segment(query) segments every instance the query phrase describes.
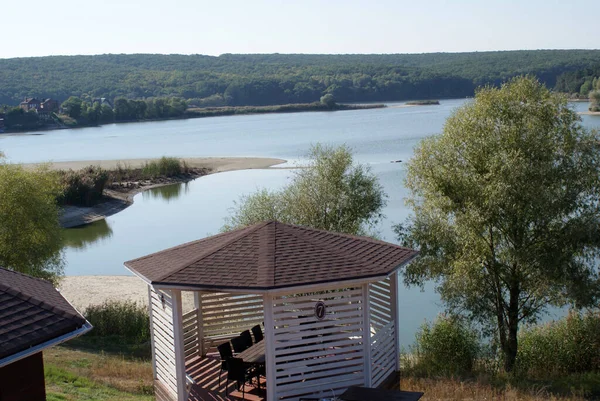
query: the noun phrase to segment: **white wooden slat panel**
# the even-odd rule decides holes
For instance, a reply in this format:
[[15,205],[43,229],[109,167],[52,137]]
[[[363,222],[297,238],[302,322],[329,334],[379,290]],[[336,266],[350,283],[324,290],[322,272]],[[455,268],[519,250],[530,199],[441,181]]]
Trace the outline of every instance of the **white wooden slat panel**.
[[[275,386],[269,387],[275,392],[274,399],[280,400],[297,398],[302,395],[331,394],[331,388],[339,394],[349,386],[364,384],[363,307],[363,296],[362,287],[351,288],[320,293],[302,294],[298,296],[281,296],[273,298],[273,339],[275,378]],[[323,320],[318,320],[314,315],[315,303],[321,299],[326,305],[326,313]]]
[[153,347],[153,351],[156,362],[156,379],[168,389],[177,394],[177,386],[175,360],[174,342],[172,300],[170,294],[164,291],[158,291],[152,288],[150,292],[152,307],[152,332],[154,338]]
[[346,297],[358,296],[362,294],[362,288],[358,287],[351,289],[343,290],[343,298],[339,290],[326,293],[312,293],[304,295],[292,296],[284,296],[278,297],[274,304],[273,311],[275,315],[279,314],[282,310],[287,310],[290,305],[296,305],[308,302],[309,304],[321,300],[328,302],[333,301],[332,304],[337,299],[346,299]]
[[262,322],[264,317],[262,299],[262,295],[250,295],[228,294],[221,293],[219,294],[201,294],[202,303],[203,327],[206,338],[216,332],[220,334],[229,332],[238,334],[242,331],[251,328],[249,325]]
[[370,337],[371,353],[371,386],[379,386],[395,369],[395,341],[395,332],[392,284],[391,279],[387,278],[370,286],[369,294],[369,298],[371,317],[371,326],[375,333]]
[[351,354],[347,352],[346,353],[336,354],[337,355],[332,354],[325,357],[315,358],[312,363],[307,364],[304,359],[293,361],[286,362],[286,368],[285,372],[295,372],[295,368],[301,368],[305,370],[308,365],[311,369],[315,366],[324,366],[329,363],[333,363],[339,361],[362,360],[362,353],[357,353]]
[[200,355],[199,336],[198,323],[197,318],[198,316],[197,311],[198,310],[194,309],[189,312],[183,315],[182,320],[183,331],[184,345],[184,350],[185,360],[188,361],[193,358]]
[[[323,358],[318,364],[316,363],[309,366],[311,371],[314,372],[324,370],[328,370],[334,368],[345,366],[350,366],[353,364],[347,361],[352,361],[362,369],[363,362],[361,358],[349,359],[347,355],[339,355],[336,360],[332,357]],[[302,362],[292,363],[286,364],[286,375],[292,375],[296,374],[305,373],[307,368],[306,364]]]
[[337,382],[333,381],[329,381],[329,378],[321,381],[312,381],[306,382],[299,386],[296,384],[285,385],[280,389],[278,388],[277,396],[279,399],[296,398],[302,395],[317,395],[321,394],[327,397],[332,396],[332,390],[334,394],[338,395],[342,393],[350,386],[360,385],[364,382],[364,378],[359,374],[347,377]]
[[230,339],[239,335],[242,331],[251,329],[254,325],[261,324],[264,320],[264,316],[262,295],[250,294],[206,293],[201,293],[199,297],[202,317],[202,326],[198,329],[202,331],[203,344],[201,348],[206,352],[212,351],[215,346]]
[[321,350],[313,352],[300,352],[296,355],[292,355],[278,356],[277,361],[284,363],[291,361],[300,360],[304,360],[307,365],[309,365],[319,358],[329,357],[334,355],[343,354],[348,355],[348,358],[352,358],[358,356],[354,354],[360,354],[361,358],[363,354],[363,349],[362,345],[356,345],[351,347],[347,347],[343,349],[330,349]]

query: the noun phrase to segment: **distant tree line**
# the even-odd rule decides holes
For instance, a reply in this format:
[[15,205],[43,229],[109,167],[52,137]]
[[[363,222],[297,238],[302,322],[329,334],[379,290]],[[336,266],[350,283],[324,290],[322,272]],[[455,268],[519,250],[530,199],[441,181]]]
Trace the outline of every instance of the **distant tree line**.
[[600,63],[592,67],[566,72],[560,75],[557,79],[555,90],[562,92],[581,96],[582,97],[588,97],[589,93],[594,90],[600,90]]
[[34,130],[41,127],[45,124],[39,117],[35,110],[26,111],[19,107],[3,106],[0,109],[0,113],[4,119],[4,124],[7,129],[18,130],[16,129],[25,130]]
[[[600,50],[540,50],[527,51],[377,55],[293,55],[271,54],[263,55],[225,54],[218,57],[197,55],[144,55],[55,56],[51,57],[0,59],[0,103],[15,105],[27,96],[52,97],[64,102],[72,95],[91,105],[91,99],[102,97],[113,100],[117,98],[133,99],[174,98],[186,99],[191,106],[254,106],[314,102],[329,93],[339,102],[385,101],[473,96],[476,87],[487,84],[496,86],[514,76],[525,74],[534,75],[549,87],[571,92],[581,90],[580,78],[572,78],[569,73],[595,68],[600,62]],[[115,113],[115,121],[146,113],[141,104],[123,108],[124,114]],[[89,106],[80,115],[90,120],[104,118],[102,110]]]
[[62,108],[65,114],[74,119],[80,124],[96,125],[94,124],[127,121],[133,121],[151,119],[158,119],[176,117],[182,116],[187,108],[187,104],[185,100],[178,98],[152,98],[140,100],[134,100],[122,98],[115,99],[114,108],[112,108],[106,104],[102,105],[98,102],[91,103],[76,97],[71,96],[62,104]]

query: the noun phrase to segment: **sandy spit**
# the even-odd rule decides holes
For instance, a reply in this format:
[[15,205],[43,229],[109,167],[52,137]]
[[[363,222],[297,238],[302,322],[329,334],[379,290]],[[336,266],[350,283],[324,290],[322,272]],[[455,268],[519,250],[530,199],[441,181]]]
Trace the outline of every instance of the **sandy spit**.
[[[132,301],[144,306],[148,306],[148,288],[146,283],[136,276],[102,276],[67,276],[62,279],[58,289],[65,298],[80,312],[84,312],[87,307],[102,304],[107,301]],[[193,293],[189,292],[182,292],[183,309],[184,313],[193,309]]]
[[[205,168],[212,170],[213,173],[237,170],[250,169],[262,169],[286,162],[285,160],[273,158],[241,157],[201,157],[199,158],[182,158],[190,167]],[[158,159],[123,159],[119,160],[103,160],[71,161],[40,163],[23,164],[24,168],[34,168],[40,165],[50,165],[50,168],[57,170],[66,170],[70,169],[77,170],[92,165],[101,167],[105,169],[115,169],[118,165],[127,166],[134,168],[143,166],[147,162]]]
[[[148,189],[171,184],[172,182],[150,185],[132,189],[124,194],[116,191],[105,190],[105,195],[108,195],[109,199],[92,207],[68,206],[63,207],[60,222],[61,226],[65,228],[80,226],[104,219],[123,210],[132,204],[134,195]],[[207,169],[209,174],[229,171],[249,169],[263,169],[286,162],[285,160],[272,158],[232,157],[206,157],[202,158],[183,158],[189,167]],[[54,170],[78,170],[91,165],[98,166],[108,170],[116,169],[118,165],[137,168],[154,159],[125,159],[123,160],[106,160],[72,161],[49,163],[39,163],[25,164],[24,168],[34,168],[41,165],[47,165]]]

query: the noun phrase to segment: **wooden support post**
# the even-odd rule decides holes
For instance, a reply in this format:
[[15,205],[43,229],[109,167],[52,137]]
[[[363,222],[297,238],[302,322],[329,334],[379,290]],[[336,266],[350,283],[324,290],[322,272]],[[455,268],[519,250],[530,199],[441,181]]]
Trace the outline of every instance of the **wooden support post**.
[[371,333],[370,328],[371,324],[370,313],[369,288],[370,288],[368,283],[362,285],[363,299],[362,298],[363,308],[363,334],[364,356],[364,387],[370,387],[372,383],[372,376],[371,369],[372,365],[371,354]]
[[264,324],[265,338],[262,340],[265,341],[266,383],[267,389],[267,401],[273,401],[277,399],[277,393],[275,357],[274,319],[273,310],[273,296],[269,294],[265,294],[263,297],[264,319]]
[[194,301],[195,307],[197,314],[197,325],[198,329],[197,333],[198,345],[198,354],[201,358],[205,356],[204,343],[204,330],[202,308],[202,299],[200,291],[194,291]]
[[181,290],[171,290],[173,320],[172,318],[174,338],[176,378],[177,384],[177,401],[187,401],[188,396],[186,386],[187,383],[185,367],[184,338],[183,339],[182,308]]
[[394,323],[394,340],[395,362],[395,370],[396,372],[400,371],[400,339],[399,330],[400,326],[399,307],[398,300],[399,278],[398,272],[394,272],[390,277],[391,286],[390,301],[392,319]]
[[151,345],[152,359],[153,377],[155,381],[157,379],[156,358],[155,342],[154,337],[153,314],[152,287],[148,284],[148,307],[149,321],[150,333]]

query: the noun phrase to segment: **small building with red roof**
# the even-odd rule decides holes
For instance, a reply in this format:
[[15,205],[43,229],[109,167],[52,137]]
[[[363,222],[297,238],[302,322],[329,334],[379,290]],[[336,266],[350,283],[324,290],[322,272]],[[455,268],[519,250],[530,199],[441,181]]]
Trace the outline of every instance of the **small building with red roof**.
[[46,400],[45,385],[42,353],[44,349],[62,343],[85,333],[93,327],[53,286],[50,282],[6,269],[0,267],[0,401],[13,401]]

